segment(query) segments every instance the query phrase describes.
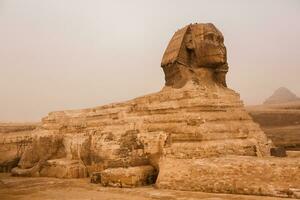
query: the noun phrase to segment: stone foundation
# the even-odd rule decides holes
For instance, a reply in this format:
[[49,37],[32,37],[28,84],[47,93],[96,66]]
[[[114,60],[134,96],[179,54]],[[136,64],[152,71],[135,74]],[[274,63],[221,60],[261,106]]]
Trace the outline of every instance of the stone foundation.
[[158,188],[209,192],[218,193],[227,193],[253,195],[263,195],[283,197],[299,197],[300,185],[300,159],[280,158],[262,158],[243,156],[228,156],[224,157],[199,159],[176,159],[166,158],[161,160],[159,175],[156,184]]

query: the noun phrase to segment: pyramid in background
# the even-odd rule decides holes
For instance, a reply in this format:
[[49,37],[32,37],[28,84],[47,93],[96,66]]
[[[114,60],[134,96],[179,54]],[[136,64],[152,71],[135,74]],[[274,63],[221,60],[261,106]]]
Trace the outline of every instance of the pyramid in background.
[[275,91],[270,97],[265,100],[263,104],[272,104],[285,103],[293,101],[297,101],[300,100],[300,98],[298,97],[288,89],[284,87],[281,87],[276,90]]

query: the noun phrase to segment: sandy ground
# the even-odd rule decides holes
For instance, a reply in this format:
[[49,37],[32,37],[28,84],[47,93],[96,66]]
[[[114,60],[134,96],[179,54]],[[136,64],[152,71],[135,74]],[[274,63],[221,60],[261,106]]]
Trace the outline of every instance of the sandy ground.
[[282,198],[266,197],[223,194],[214,194],[198,192],[177,191],[169,190],[162,190],[156,189],[152,186],[131,189],[127,188],[115,188],[103,187],[98,184],[93,184],[89,183],[89,179],[67,179],[45,178],[26,178],[12,177],[8,174],[1,173],[0,176],[0,199],[5,200],[9,199],[14,200],[55,200],[67,199],[78,200],[154,200],[160,199],[165,200],[194,200],[198,199],[209,200],[223,200],[227,199],[234,200],[267,200],[284,199]]

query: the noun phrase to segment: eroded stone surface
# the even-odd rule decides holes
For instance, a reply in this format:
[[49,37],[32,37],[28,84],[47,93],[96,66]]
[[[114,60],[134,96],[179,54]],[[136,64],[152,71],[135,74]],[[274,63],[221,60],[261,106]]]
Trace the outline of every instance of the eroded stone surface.
[[121,187],[135,187],[145,185],[154,184],[157,176],[157,173],[153,166],[147,165],[145,165],[147,166],[143,166],[124,168],[115,168],[107,169],[101,172],[101,181],[102,185],[106,186]]
[[212,192],[223,193],[248,194],[299,198],[297,191],[300,191],[300,159],[274,158],[263,158],[243,156],[226,156],[221,158],[189,159],[177,159],[167,158],[161,161],[160,168],[160,175],[157,181],[158,188],[171,189]]
[[25,149],[32,141],[32,133],[34,129],[38,126],[38,123],[0,123],[0,172],[10,172],[13,167],[17,166],[18,163]]

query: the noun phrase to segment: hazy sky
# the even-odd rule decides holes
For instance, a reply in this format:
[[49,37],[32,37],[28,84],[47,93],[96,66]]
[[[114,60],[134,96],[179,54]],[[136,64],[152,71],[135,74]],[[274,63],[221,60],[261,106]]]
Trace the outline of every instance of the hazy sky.
[[162,55],[169,41],[176,30],[190,23],[201,22],[212,22],[223,32],[228,53],[229,72],[227,78],[228,85],[239,93],[246,104],[259,104],[276,89],[281,86],[286,86],[300,97],[300,0],[243,0],[209,0],[205,1],[197,0],[108,0],[0,0],[0,121],[36,121],[51,111],[89,107],[96,106],[112,102],[120,101],[158,91],[164,86],[164,75],[160,65]]

